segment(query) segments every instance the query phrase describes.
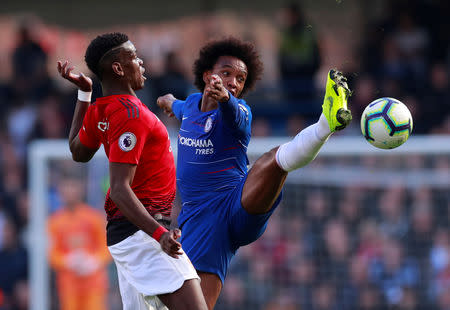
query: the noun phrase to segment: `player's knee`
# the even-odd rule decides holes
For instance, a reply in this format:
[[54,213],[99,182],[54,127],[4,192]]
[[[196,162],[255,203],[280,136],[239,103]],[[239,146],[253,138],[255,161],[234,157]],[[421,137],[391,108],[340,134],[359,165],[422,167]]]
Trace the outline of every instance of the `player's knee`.
[[276,152],[278,148],[279,147],[276,147],[265,153],[257,160],[253,166],[253,168],[262,168],[267,167],[276,163]]

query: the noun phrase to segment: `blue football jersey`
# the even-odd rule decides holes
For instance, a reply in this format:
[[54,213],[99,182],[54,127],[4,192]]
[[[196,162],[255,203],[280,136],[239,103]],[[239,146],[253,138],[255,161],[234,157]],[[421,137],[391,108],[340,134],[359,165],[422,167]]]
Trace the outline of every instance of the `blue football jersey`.
[[182,201],[182,210],[178,219],[180,227],[191,213],[205,207],[218,195],[226,194],[230,189],[234,189],[245,176],[247,172],[248,159],[246,154],[251,135],[251,125],[252,115],[249,107],[244,100],[235,98],[229,93],[230,99],[227,103],[220,103],[217,109],[206,112],[200,111],[202,93],[191,94],[185,101],[178,100],[173,103],[172,109],[176,117],[182,121],[178,137],[177,184]]

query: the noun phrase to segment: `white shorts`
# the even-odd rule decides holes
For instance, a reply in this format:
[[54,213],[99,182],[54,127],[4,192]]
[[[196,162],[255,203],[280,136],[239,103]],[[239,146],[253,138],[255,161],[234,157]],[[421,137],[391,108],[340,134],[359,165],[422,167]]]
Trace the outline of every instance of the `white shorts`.
[[186,280],[199,278],[192,264],[186,254],[180,255],[178,259],[172,258],[163,251],[159,243],[140,229],[139,231],[118,243],[108,247],[116,265],[118,274],[119,286],[123,304],[123,310],[131,310],[166,309],[156,296],[161,294],[172,293],[181,287]]

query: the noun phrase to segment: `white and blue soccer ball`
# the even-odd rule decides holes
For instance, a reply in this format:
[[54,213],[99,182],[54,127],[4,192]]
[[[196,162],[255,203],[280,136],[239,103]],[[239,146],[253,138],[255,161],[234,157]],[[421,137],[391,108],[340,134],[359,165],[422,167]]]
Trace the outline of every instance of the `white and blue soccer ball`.
[[410,137],[413,127],[413,122],[411,114],[406,105],[394,98],[385,97],[372,101],[365,109],[361,118],[361,127],[362,133],[366,140],[377,148],[386,149],[393,149],[403,144]]

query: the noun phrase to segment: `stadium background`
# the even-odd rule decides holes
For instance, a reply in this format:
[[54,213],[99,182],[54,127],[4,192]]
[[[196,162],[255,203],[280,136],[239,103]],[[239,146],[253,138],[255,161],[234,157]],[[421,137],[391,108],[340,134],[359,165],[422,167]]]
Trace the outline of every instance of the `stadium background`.
[[[171,133],[176,132],[177,123],[164,117],[154,106],[157,95],[170,91],[182,96],[193,91],[190,68],[200,46],[209,39],[231,34],[254,41],[261,52],[265,66],[265,75],[258,87],[247,99],[254,112],[253,137],[292,136],[316,118],[319,112],[324,76],[330,67],[337,67],[348,74],[354,94],[351,105],[355,121],[341,136],[360,136],[358,120],[364,107],[372,100],[382,96],[398,97],[411,109],[415,123],[413,135],[450,135],[449,70],[450,66],[449,27],[450,8],[448,1],[350,1],[302,1],[301,10],[306,22],[290,31],[302,38],[300,51],[317,49],[318,53],[308,54],[301,60],[289,58],[298,45],[281,39],[288,34],[285,3],[270,1],[186,1],[173,3],[84,1],[74,3],[18,1],[3,3],[0,9],[0,110],[0,290],[0,310],[27,309],[29,304],[29,277],[27,259],[30,238],[28,234],[29,210],[34,204],[28,197],[27,161],[28,147],[33,140],[66,138],[77,91],[56,77],[56,59],[70,59],[83,71],[82,57],[88,43],[96,34],[108,31],[128,32],[140,52],[150,73],[150,80],[138,96],[167,124]],[[398,182],[388,182],[371,186],[345,182],[339,186],[323,182],[292,181],[286,186],[284,203],[271,220],[267,232],[258,242],[241,250],[232,267],[217,309],[450,309],[450,187],[448,182],[408,182],[400,178]],[[382,167],[396,171],[420,171],[418,179],[428,170],[444,178],[450,174],[450,156],[437,154],[396,157],[387,164],[384,158],[349,157],[339,161],[327,156],[313,164],[318,168],[323,167],[331,176],[349,166],[361,172]],[[120,302],[114,277],[111,267],[110,309],[119,309]],[[52,213],[59,208],[58,192],[49,188],[49,209]],[[29,28],[34,44],[21,41],[18,30],[22,25]],[[52,307],[58,309],[57,295],[53,288]],[[102,208],[101,202],[92,201],[93,207]]]

